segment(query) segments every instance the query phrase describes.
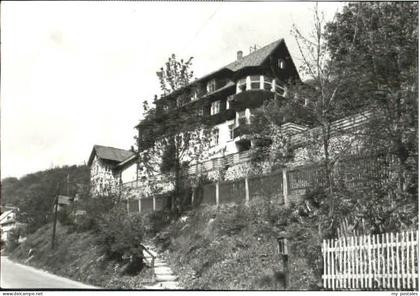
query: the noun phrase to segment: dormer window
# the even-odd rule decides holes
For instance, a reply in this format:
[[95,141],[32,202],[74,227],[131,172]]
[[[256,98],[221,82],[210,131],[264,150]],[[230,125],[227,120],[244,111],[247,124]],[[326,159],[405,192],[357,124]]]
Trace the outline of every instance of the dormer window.
[[216,101],[211,103],[210,115],[214,115],[220,112],[220,100]]
[[214,79],[210,80],[207,84],[207,93],[211,93],[215,91],[216,89],[216,81],[217,80]]

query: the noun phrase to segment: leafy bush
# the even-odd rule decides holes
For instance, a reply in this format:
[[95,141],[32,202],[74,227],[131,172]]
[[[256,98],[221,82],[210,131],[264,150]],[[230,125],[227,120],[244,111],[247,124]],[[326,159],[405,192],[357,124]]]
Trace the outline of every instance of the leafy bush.
[[77,209],[82,210],[87,213],[79,216],[75,221],[75,227],[77,231],[81,232],[98,229],[98,223],[103,215],[107,213],[117,204],[118,198],[112,195],[110,196],[103,196],[95,198],[87,197],[79,202]]
[[11,229],[8,234],[8,239],[6,243],[6,252],[11,252],[16,249],[19,245],[20,230],[17,228],[13,228],[15,229]]
[[161,210],[163,211],[156,211],[150,212],[144,215],[143,216],[143,225],[145,226],[145,230],[148,236],[153,237],[161,231],[170,223],[173,217],[170,211],[166,210]]
[[100,220],[98,227],[98,239],[97,243],[102,249],[107,258],[121,261],[123,256],[123,255],[130,256],[141,256],[142,254],[141,244],[143,239],[144,229],[141,216],[137,213],[127,214],[126,209],[122,206],[115,206],[109,213],[104,215]]
[[51,238],[52,224],[46,225],[27,237],[27,240],[20,244],[10,255],[12,259],[23,262],[28,259],[28,253],[30,249],[35,250],[34,256],[30,261],[25,263],[41,269],[47,270],[55,274],[67,277],[72,279],[96,286],[114,289],[122,288],[127,289],[142,289],[146,283],[150,284],[153,276],[150,269],[144,269],[138,274],[134,276],[122,275],[123,272],[124,262],[116,262],[112,260],[108,260],[102,253],[102,247],[97,245],[97,232],[73,232],[69,231],[70,227],[57,223],[57,234],[56,247],[51,250]]

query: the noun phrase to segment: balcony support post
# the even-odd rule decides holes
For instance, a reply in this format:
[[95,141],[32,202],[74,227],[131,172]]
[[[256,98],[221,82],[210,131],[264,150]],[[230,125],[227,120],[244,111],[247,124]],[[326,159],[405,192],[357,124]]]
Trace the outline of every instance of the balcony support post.
[[248,176],[246,176],[245,179],[245,204],[248,205],[249,203],[250,198],[249,193],[249,189]]
[[282,171],[283,193],[284,204],[287,208],[288,206],[288,190],[287,173],[287,169],[285,168],[283,168]]
[[215,192],[216,200],[216,205],[219,206],[219,181],[217,181],[215,185],[215,190],[216,188]]
[[250,90],[251,88],[251,80],[250,76],[247,76],[246,79],[246,90]]

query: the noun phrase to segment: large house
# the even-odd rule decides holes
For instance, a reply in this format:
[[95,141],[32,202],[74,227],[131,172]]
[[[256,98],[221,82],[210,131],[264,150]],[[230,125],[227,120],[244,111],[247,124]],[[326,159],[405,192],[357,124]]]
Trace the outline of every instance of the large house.
[[[264,100],[275,97],[279,99],[285,99],[287,83],[300,83],[300,78],[284,40],[281,39],[254,51],[244,56],[242,51],[238,51],[235,60],[231,63],[205,76],[195,80],[190,84],[167,95],[163,96],[155,102],[157,112],[166,113],[176,113],[179,108],[187,108],[194,111],[196,116],[202,116],[209,119],[209,127],[211,131],[211,140],[203,162],[240,153],[249,150],[252,144],[252,139],[247,136],[247,127],[250,123],[254,110],[263,104]],[[124,184],[128,184],[132,187],[141,187],[141,182],[151,178],[144,173],[144,166],[136,161],[136,155],[132,152],[120,149],[95,145],[90,156],[88,164],[91,169],[92,192],[96,194],[100,192],[110,192]],[[141,122],[136,126],[139,140],[148,133],[149,125]],[[140,152],[147,153],[148,147],[142,147],[140,142]],[[150,192],[147,190],[140,190],[144,194]],[[166,186],[166,190],[170,190],[170,186]],[[298,126],[299,131],[303,128]]]
[[[92,190],[95,194],[116,191],[123,192],[128,199],[140,199],[158,195],[162,196],[174,188],[168,176],[160,172],[151,175],[142,159],[149,154],[159,140],[148,142],[143,140],[151,133],[152,128],[186,110],[192,116],[206,119],[206,128],[210,131],[209,142],[198,158],[190,162],[188,171],[191,176],[205,174],[210,179],[221,179],[218,175],[222,167],[225,172],[224,180],[240,178],[245,170],[240,166],[249,162],[248,151],[255,145],[256,139],[252,137],[250,128],[253,120],[253,115],[267,99],[287,100],[287,86],[291,84],[303,84],[284,40],[281,39],[245,55],[239,50],[234,61],[218,70],[198,79],[183,87],[161,97],[154,102],[157,116],[154,123],[144,119],[136,127],[138,134],[138,153],[120,149],[95,145],[88,162],[91,169]],[[306,139],[317,130],[291,122],[283,125],[282,130],[295,144],[297,151],[303,146]],[[354,125],[365,120],[366,116],[358,116],[337,121],[335,129]],[[157,136],[164,139],[164,131]],[[153,209],[157,202],[153,199]]]

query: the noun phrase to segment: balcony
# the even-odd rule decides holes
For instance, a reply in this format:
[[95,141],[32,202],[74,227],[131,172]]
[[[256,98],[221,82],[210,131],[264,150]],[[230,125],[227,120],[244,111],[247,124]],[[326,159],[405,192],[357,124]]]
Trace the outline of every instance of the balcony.
[[242,163],[250,161],[250,155],[249,151],[246,151],[232,154],[222,157],[211,159],[198,164],[193,165],[188,168],[188,175],[196,175],[200,173],[223,169],[227,166],[233,166]]
[[216,114],[208,116],[206,119],[206,123],[212,126],[229,120],[235,119],[236,112],[232,109],[227,109]]
[[233,132],[234,138],[238,138],[239,137],[248,135],[252,134],[252,126],[249,124],[242,124],[235,128],[234,128]]
[[239,93],[233,96],[233,100],[230,103],[231,108],[236,111],[244,110],[246,108],[256,108],[262,105],[264,101],[270,99],[274,98],[274,93],[270,91],[264,90],[248,90]]

